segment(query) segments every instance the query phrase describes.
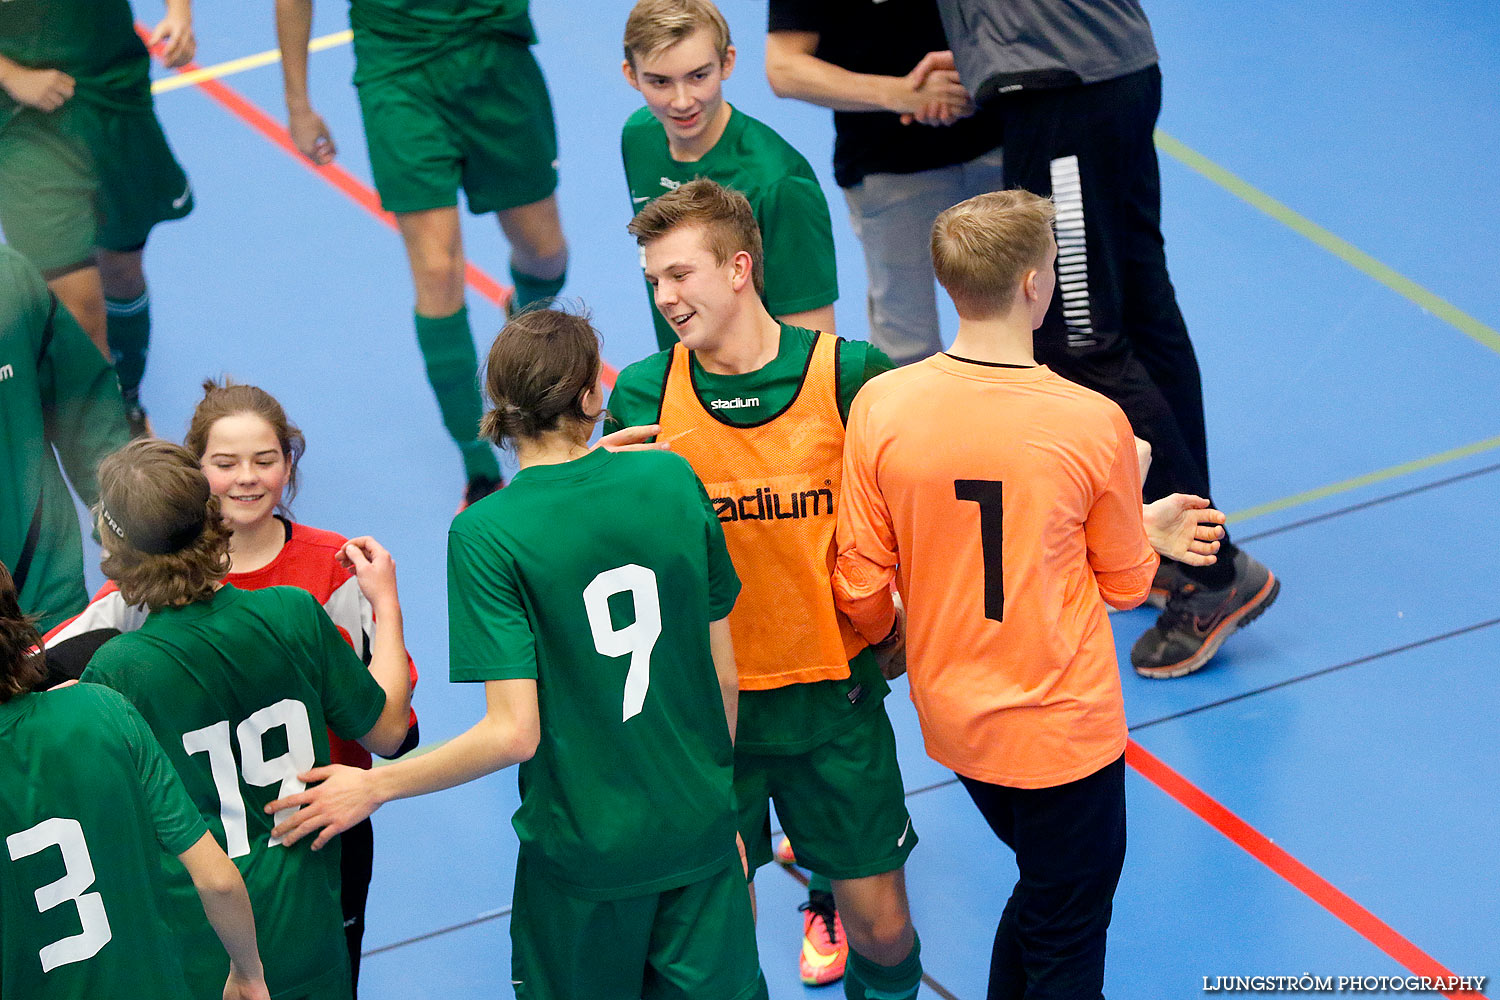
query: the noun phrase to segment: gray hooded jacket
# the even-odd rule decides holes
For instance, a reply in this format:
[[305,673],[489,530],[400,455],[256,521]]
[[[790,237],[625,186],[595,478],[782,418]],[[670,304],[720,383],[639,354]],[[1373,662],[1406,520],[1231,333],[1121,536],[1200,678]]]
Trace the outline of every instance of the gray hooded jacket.
[[962,81],[981,105],[1000,95],[1024,89],[1053,88],[1103,82],[1155,65],[1158,57],[1149,23],[1137,0],[937,0],[945,29]]

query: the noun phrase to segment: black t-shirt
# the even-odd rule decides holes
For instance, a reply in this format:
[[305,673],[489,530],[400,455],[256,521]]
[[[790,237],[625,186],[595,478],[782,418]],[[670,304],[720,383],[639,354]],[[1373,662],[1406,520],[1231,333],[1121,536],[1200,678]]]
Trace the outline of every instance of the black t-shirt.
[[[815,32],[820,36],[815,56],[852,72],[903,77],[928,53],[949,48],[935,0],[769,0],[768,30]],[[1000,145],[1002,137],[998,111],[988,110],[949,126],[902,125],[897,114],[889,112],[834,112],[835,133],[834,174],[839,186],[853,187],[868,173],[912,173],[966,162]]]

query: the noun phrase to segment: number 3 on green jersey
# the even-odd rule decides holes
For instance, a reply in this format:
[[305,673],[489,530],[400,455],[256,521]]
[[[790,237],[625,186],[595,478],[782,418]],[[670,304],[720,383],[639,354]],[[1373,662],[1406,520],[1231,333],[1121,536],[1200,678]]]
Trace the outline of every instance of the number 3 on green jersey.
[[[650,655],[662,631],[660,603],[656,575],[651,569],[635,564],[628,564],[598,574],[583,591],[583,598],[595,646],[599,653],[608,657],[630,656],[624,689],[623,721],[627,721],[641,712],[649,685]],[[608,601],[614,595],[629,592],[634,605],[634,622],[620,629],[614,629]]]
[[[246,785],[264,787],[280,782],[278,799],[304,790],[305,784],[296,777],[316,765],[315,750],[306,707],[296,699],[284,699],[254,713],[236,727],[235,734],[240,748],[241,768]],[[225,849],[230,859],[248,855],[250,848],[246,811],[230,741],[229,721],[225,720],[184,734],[183,745],[188,754],[207,753],[211,775],[220,799],[220,815],[226,838]],[[264,735],[279,726],[285,730],[286,752],[270,760],[264,758]],[[278,824],[297,810],[290,808],[276,812],[273,823]],[[280,838],[271,837],[269,846],[281,846]]]
[[39,954],[43,972],[48,973],[57,967],[93,958],[113,937],[101,895],[97,892],[84,893],[95,882],[95,872],[81,824],[76,820],[54,817],[5,838],[11,861],[18,861],[54,846],[60,848],[64,870],[62,877],[36,890],[34,894],[39,914],[66,902],[73,902],[78,911],[80,933],[56,941],[41,948]]

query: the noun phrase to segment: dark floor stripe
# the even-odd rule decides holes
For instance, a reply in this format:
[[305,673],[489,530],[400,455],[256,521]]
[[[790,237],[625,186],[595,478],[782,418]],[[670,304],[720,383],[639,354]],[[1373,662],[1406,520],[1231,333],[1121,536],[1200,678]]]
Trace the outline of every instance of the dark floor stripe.
[[1500,624],[1500,617],[1416,641],[1311,672],[1155,719],[1130,726],[1130,732],[1136,732],[1147,728],[1257,696],[1264,693],[1401,653]]
[[486,913],[464,922],[441,928],[416,936],[373,948],[362,952],[362,957],[366,958],[464,929],[509,916],[512,911],[511,905]]
[[1259,532],[1242,536],[1236,535],[1234,539],[1236,543],[1249,542],[1325,521],[1463,481],[1485,475],[1500,470],[1500,462],[1425,484],[1399,491],[1318,515],[1305,518]]

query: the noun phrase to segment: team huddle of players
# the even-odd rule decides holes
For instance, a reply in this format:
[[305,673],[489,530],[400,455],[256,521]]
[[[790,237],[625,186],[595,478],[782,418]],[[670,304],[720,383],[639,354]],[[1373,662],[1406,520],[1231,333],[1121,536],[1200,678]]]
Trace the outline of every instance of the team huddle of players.
[[[0,571],[0,825],[0,989],[16,996],[349,997],[356,981],[376,808],[520,764],[519,857],[511,923],[514,991],[523,998],[764,998],[747,875],[772,859],[770,803],[814,883],[802,966],[818,982],[837,960],[853,1000],[915,997],[923,972],[902,869],[916,843],[883,699],[907,669],[928,754],[957,773],[998,837],[1015,849],[1022,874],[996,936],[991,995],[1018,996],[1040,977],[1066,995],[1099,995],[1110,906],[1124,859],[1123,704],[1107,610],[1145,600],[1162,553],[1189,564],[1212,562],[1223,515],[1182,494],[1142,507],[1138,445],[1119,407],[1035,364],[1030,338],[1054,299],[1052,204],[1022,191],[979,195],[943,212],[932,231],[933,264],[961,319],[952,350],[897,370],[872,346],[835,337],[829,213],[806,162],[769,129],[721,99],[734,56],[725,20],[708,0],[640,0],[626,24],[624,73],[648,104],[626,123],[622,146],[661,351],[624,369],[605,405],[598,334],[587,317],[543,306],[562,286],[567,257],[557,220],[550,106],[527,47],[534,40],[523,3],[354,0],[357,81],[380,195],[401,223],[417,288],[416,332],[447,424],[464,455],[468,500],[448,534],[450,679],[485,683],[484,718],[432,751],[372,769],[370,753],[400,757],[417,739],[394,563],[379,542],[315,530],[284,517],[304,442],[275,399],[253,386],[208,383],[183,446],[140,437],[101,464],[96,515],[110,584],[42,643]],[[482,407],[473,390],[478,361],[463,306],[455,192],[462,185],[474,211],[497,211],[512,246],[517,309],[488,351]],[[292,134],[306,154],[326,163],[335,147],[306,97],[307,0],[278,0]],[[491,445],[512,447],[521,470],[502,491]]]

